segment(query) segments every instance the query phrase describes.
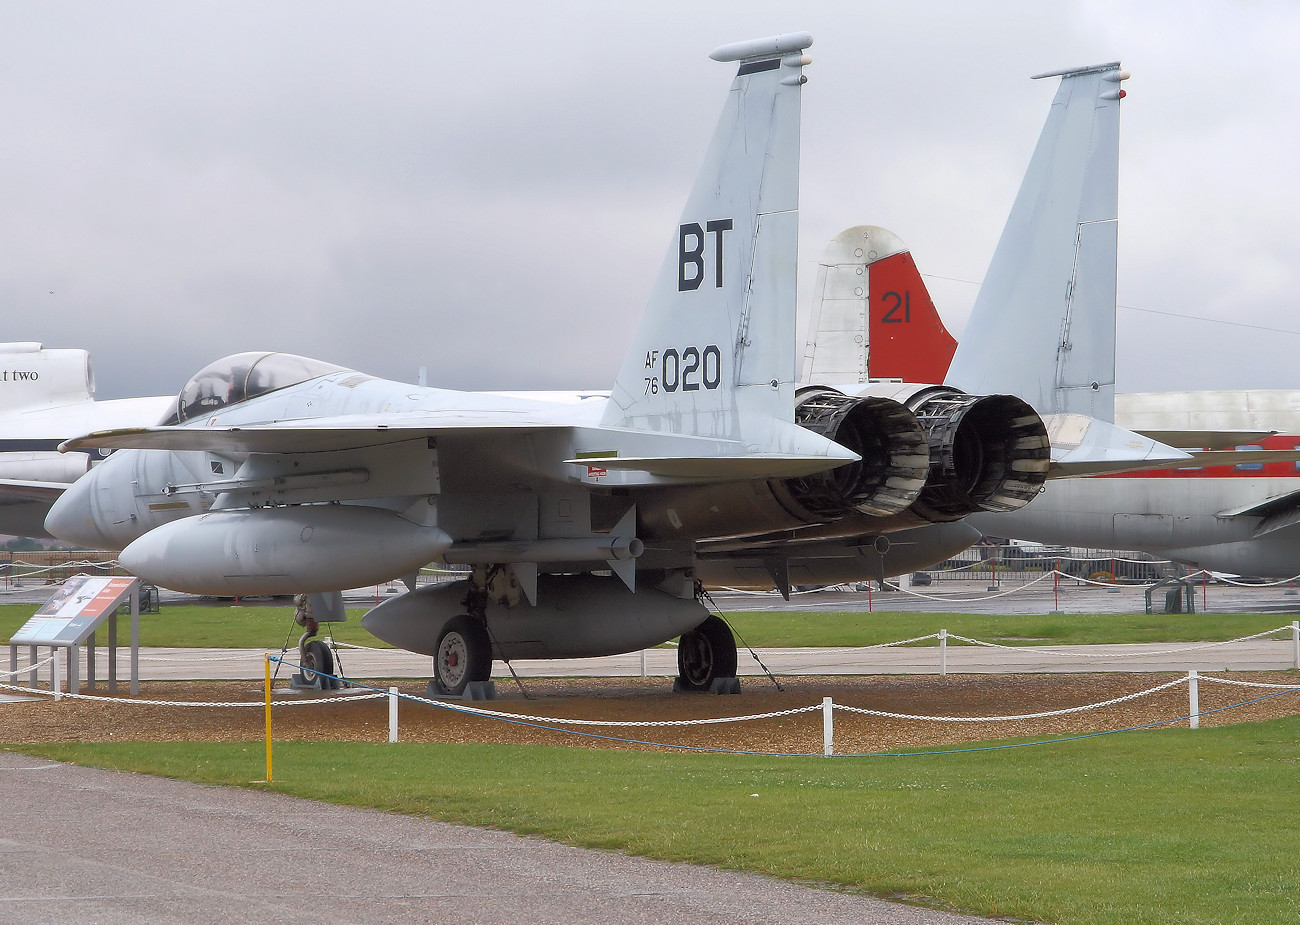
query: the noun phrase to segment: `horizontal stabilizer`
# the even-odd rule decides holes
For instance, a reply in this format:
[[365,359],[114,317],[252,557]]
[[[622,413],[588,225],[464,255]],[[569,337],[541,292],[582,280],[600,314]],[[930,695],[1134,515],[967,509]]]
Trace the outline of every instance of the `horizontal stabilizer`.
[[29,481],[22,480],[2,479],[0,483],[0,506],[8,504],[35,502],[53,503],[68,488],[70,483]]
[[399,415],[351,415],[339,418],[323,418],[232,427],[168,427],[134,428],[96,432],[66,441],[59,446],[61,452],[89,448],[114,449],[164,449],[176,451],[206,450],[239,453],[281,453],[331,451],[389,444],[426,437],[475,432],[490,429],[524,432],[567,427],[524,412],[448,411],[426,414],[412,413]]
[[1049,479],[1150,469],[1175,468],[1194,464],[1192,455],[1094,418],[1078,414],[1052,414],[1043,416],[1052,446]]
[[638,471],[665,477],[680,478],[748,479],[799,477],[829,470],[856,461],[859,457],[855,454],[840,458],[824,456],[771,455],[680,457],[618,457],[569,459],[564,462],[586,467]]

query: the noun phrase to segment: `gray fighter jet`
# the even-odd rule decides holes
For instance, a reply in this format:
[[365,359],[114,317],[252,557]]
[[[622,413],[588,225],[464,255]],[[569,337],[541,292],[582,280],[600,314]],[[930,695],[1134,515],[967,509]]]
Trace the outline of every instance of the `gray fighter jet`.
[[1054,460],[1043,422],[1023,400],[1009,396],[972,396],[941,386],[909,402],[797,385],[795,294],[800,99],[811,36],[797,33],[723,46],[710,57],[738,65],[725,107],[637,331],[609,395],[556,400],[411,386],[287,354],[247,353],[213,363],[184,386],[168,419],[158,427],[93,434],[64,445],[119,450],[65,493],[47,518],[51,533],[74,542],[117,550],[129,570],[164,587],[206,594],[323,593],[408,577],[429,561],[472,565],[468,579],[391,598],[368,614],[362,624],[381,639],[434,657],[434,684],[450,694],[488,677],[493,657],[581,657],[630,651],[680,636],[681,685],[701,690],[736,673],[732,633],[700,601],[699,580],[710,564],[748,556],[780,586],[788,586],[783,560],[805,537],[850,537],[871,547],[893,530],[985,511],[1011,511],[1029,502],[1052,474],[1167,464],[1186,455],[1101,422]]

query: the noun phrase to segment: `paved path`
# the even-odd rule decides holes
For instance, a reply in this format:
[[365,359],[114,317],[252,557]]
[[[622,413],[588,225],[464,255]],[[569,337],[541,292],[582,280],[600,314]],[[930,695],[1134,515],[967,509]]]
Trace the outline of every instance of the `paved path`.
[[[763,663],[778,676],[821,675],[939,674],[943,660],[949,673],[1033,673],[1276,670],[1296,667],[1295,645],[1290,641],[1253,640],[1222,645],[1164,643],[1146,644],[991,648],[950,644],[944,654],[938,646],[875,648],[773,648],[756,650]],[[264,649],[183,649],[153,648],[140,650],[141,680],[260,680],[264,675]],[[643,673],[641,652],[601,658],[553,660],[518,660],[512,665],[521,678],[558,677],[635,677]],[[400,650],[342,648],[341,659],[346,676],[358,679],[430,677],[432,659]],[[645,674],[654,677],[671,677],[677,674],[675,649],[646,650]],[[762,670],[747,650],[740,651],[740,676],[762,675]],[[496,662],[493,676],[501,681],[511,678],[504,663]],[[127,652],[119,652],[119,679],[128,677]],[[98,678],[107,678],[106,654],[100,650]],[[286,680],[294,668],[282,666],[278,677]],[[48,687],[48,669],[42,669],[42,684]],[[296,659],[296,648],[285,655],[288,660]],[[26,665],[26,649],[22,649],[20,665]],[[16,683],[26,683],[26,673]]]
[[0,753],[0,806],[4,807],[4,835],[0,837],[0,922],[239,923],[277,919],[367,922],[496,923],[791,923],[875,923],[879,925],[958,925],[988,921],[779,882],[766,878],[572,848],[535,839],[268,794],[58,764],[11,753]]

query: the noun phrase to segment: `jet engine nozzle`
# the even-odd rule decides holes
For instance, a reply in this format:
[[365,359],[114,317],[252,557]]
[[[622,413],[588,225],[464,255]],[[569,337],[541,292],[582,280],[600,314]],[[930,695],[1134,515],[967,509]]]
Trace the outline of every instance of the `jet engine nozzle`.
[[794,502],[818,519],[831,520],[853,513],[886,516],[903,511],[915,502],[923,489],[930,461],[925,432],[914,414],[903,405],[890,399],[874,397],[856,398],[828,389],[808,389],[796,404],[795,422],[859,454],[860,461],[810,476],[783,480],[782,486]]
[[953,390],[929,394],[911,407],[928,436],[930,463],[928,481],[912,510],[931,522],[954,521],[974,512],[1011,512],[1029,503],[1045,482],[1050,462],[1050,442],[1043,421],[1028,403],[1011,395],[971,396]]

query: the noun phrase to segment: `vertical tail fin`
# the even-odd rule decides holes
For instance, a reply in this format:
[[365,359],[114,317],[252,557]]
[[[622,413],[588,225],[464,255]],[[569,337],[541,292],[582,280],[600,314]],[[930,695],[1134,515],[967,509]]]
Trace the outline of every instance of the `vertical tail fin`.
[[603,425],[743,440],[748,420],[756,431],[773,419],[792,420],[795,367],[795,296],[800,100],[805,50],[813,40],[805,32],[722,46],[710,55],[714,60],[740,63],[727,101],[628,354],[623,361],[602,420]]
[[0,413],[31,411],[91,402],[94,395],[94,383],[89,353],[85,350],[73,348],[44,348],[39,342],[0,343]]
[[946,379],[949,384],[977,394],[1010,393],[1025,399],[1040,413],[1077,413],[1112,422],[1114,418],[1115,324],[1119,118],[1120,82],[1128,76],[1118,62],[1037,76],[1063,78]]
[[821,259],[810,321],[811,336],[806,346],[802,382],[835,385],[865,382],[868,378],[901,380],[918,383],[942,383],[957,345],[942,322],[905,243],[890,231],[876,226],[859,226],[843,231],[831,241]]

